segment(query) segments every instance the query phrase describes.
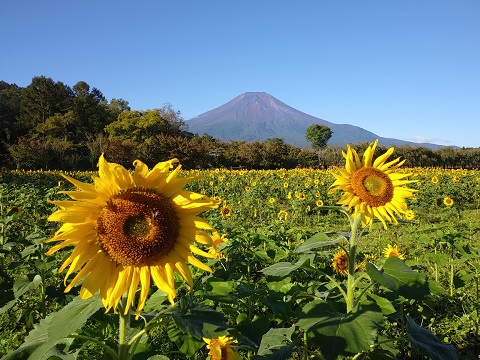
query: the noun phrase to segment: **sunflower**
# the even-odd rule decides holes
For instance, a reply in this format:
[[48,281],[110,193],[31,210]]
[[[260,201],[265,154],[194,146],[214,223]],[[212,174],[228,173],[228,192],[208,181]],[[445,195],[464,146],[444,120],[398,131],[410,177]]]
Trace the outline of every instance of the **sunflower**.
[[415,218],[415,214],[413,210],[409,209],[408,209],[405,214],[405,219],[409,221],[413,220]]
[[332,267],[339,275],[346,276],[348,275],[348,258],[347,254],[344,250],[340,250],[334,254],[333,260],[331,265]]
[[288,220],[289,213],[286,210],[282,209],[277,213],[277,219],[284,222]]
[[338,169],[338,173],[332,173],[336,180],[329,189],[329,194],[341,189],[344,193],[337,203],[354,209],[354,217],[361,212],[363,226],[372,225],[374,218],[378,218],[387,229],[385,220],[398,225],[396,216],[401,217],[405,215],[408,209],[405,198],[411,198],[416,190],[403,186],[414,181],[405,179],[410,175],[396,171],[404,162],[398,158],[390,162],[386,162],[394,150],[393,146],[373,161],[373,156],[379,140],[375,142],[369,145],[363,156],[363,162],[361,162],[357,152],[348,145],[347,153],[341,152],[346,160],[345,169]]
[[406,259],[405,258],[403,253],[400,253],[399,249],[398,249],[397,245],[393,245],[388,244],[386,248],[383,249],[382,253],[383,253],[385,258],[394,257],[396,257],[402,260]]
[[324,204],[323,200],[319,199],[316,201],[316,206],[318,207],[322,207]]
[[223,218],[225,218],[231,216],[232,210],[228,205],[227,207],[226,200],[224,200],[222,208],[220,209],[220,213]]
[[62,191],[75,201],[51,201],[60,208],[49,216],[48,220],[62,222],[61,228],[46,243],[59,242],[45,253],[49,256],[70,245],[74,245],[72,252],[61,266],[59,272],[69,267],[65,277],[65,285],[71,273],[78,272],[64,291],[69,292],[80,280],[84,279],[79,296],[86,300],[99,290],[105,310],[116,309],[123,295],[127,297],[126,314],[134,302],[136,290],[140,287],[137,309],[137,317],[144,306],[150,287],[151,279],[158,288],[167,294],[169,301],[173,306],[176,293],[174,282],[174,272],[178,273],[191,287],[193,283],[192,274],[186,262],[210,273],[210,268],[195,257],[192,253],[212,258],[213,256],[195,246],[194,241],[207,246],[213,246],[212,237],[204,230],[213,230],[211,226],[197,215],[203,211],[217,207],[218,202],[199,194],[183,190],[184,186],[195,178],[191,177],[177,178],[181,165],[170,171],[178,159],[159,163],[150,170],[139,159],[134,162],[135,169],[133,175],[121,165],[107,162],[102,155],[99,160],[99,176],[93,176],[93,184],[84,183],[65,175],[61,175],[77,187],[77,191]]
[[213,231],[212,236],[213,243],[211,247],[209,249],[209,253],[213,255],[217,258],[221,258],[222,257],[222,253],[219,249],[219,245],[224,243],[228,241],[228,240],[225,236],[227,235],[220,235],[217,231]]
[[221,336],[214,339],[203,338],[203,339],[207,345],[207,349],[210,349],[208,354],[212,360],[241,360],[241,355],[234,351],[233,347],[237,344],[237,341],[231,337],[227,336]]
[[444,206],[445,204],[448,208],[449,207],[453,206],[454,202],[453,199],[448,196],[446,196],[443,200]]
[[438,184],[439,180],[437,176],[433,176],[431,180],[432,183],[434,184]]

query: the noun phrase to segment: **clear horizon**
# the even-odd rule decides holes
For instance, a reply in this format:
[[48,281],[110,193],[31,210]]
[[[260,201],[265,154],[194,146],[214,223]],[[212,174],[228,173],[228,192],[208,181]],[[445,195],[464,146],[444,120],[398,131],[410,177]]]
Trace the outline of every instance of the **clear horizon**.
[[480,39],[480,2],[473,0],[438,0],[387,2],[376,0],[359,3],[354,2],[298,1],[256,2],[252,0],[225,3],[219,0],[200,2],[191,1],[134,3],[108,0],[96,2],[68,3],[57,0],[41,3],[31,0],[2,3],[0,78],[23,87],[29,85],[33,77],[42,75],[72,86],[80,80],[100,90],[108,100],[121,98],[129,102],[132,109],[143,110],[158,108],[169,102],[187,120],[222,105],[245,92],[265,92],[298,110],[333,123],[355,125],[386,138],[464,147],[480,147],[480,48],[477,44]]

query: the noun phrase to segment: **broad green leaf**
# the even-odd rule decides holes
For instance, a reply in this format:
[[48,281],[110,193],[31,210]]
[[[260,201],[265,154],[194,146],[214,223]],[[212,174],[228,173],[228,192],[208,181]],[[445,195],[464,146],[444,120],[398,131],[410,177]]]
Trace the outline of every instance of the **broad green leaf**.
[[[1,299],[3,305],[0,309],[0,315],[8,310],[14,306],[17,301],[17,299],[14,299],[9,301],[5,303],[3,302],[4,298]],[[1,296],[4,296],[2,295],[4,294],[0,293]],[[6,301],[6,298],[5,299]]]
[[271,281],[267,283],[267,287],[271,290],[276,291],[278,291],[284,294],[287,294],[292,288],[297,286],[296,282],[292,282],[292,281],[291,277],[286,277],[279,281]]
[[195,338],[191,335],[184,332],[177,326],[175,321],[171,321],[167,327],[167,332],[170,340],[174,341],[181,352],[189,357],[189,358],[194,356],[197,350],[198,350],[205,346],[205,342]]
[[258,289],[251,289],[246,285],[242,283],[239,283],[237,287],[237,293],[239,298],[242,298],[250,296],[255,293],[258,292]]
[[164,355],[155,355],[150,357],[146,360],[170,360],[170,358]]
[[219,278],[211,277],[206,281],[205,286],[205,290],[200,290],[195,293],[205,298],[219,302],[228,303],[237,303],[237,299],[235,298],[234,294],[237,284],[235,281],[225,281]]
[[15,297],[18,298],[27,292],[27,291],[34,290],[40,286],[42,282],[42,279],[40,275],[35,275],[31,280],[27,275],[23,275],[16,279],[15,281],[13,289],[14,291]]
[[27,247],[21,252],[21,256],[24,258],[30,255],[35,253],[38,249],[39,248],[35,245],[31,245]]
[[300,265],[289,263],[291,262],[281,262],[274,264],[261,270],[264,274],[268,276],[283,277],[288,275],[292,272],[300,267]]
[[413,347],[417,349],[421,354],[433,360],[445,360],[443,359],[455,360],[459,359],[459,354],[455,348],[447,344],[443,343],[434,335],[428,330],[417,325],[411,318],[407,316],[408,331],[407,336]]
[[227,329],[228,327],[225,322],[223,314],[208,307],[200,305],[196,305],[193,309],[189,309],[188,313],[183,314],[178,312],[172,314],[173,319],[177,327],[182,331],[195,337],[200,339],[203,337],[210,337],[214,335],[215,331],[221,331]]
[[428,259],[434,263],[440,266],[443,266],[447,264],[449,259],[448,260],[448,255],[443,253],[436,253],[438,254],[432,253],[428,253],[427,256]]
[[382,270],[378,270],[373,264],[367,262],[366,270],[372,281],[382,285],[393,292],[398,296],[400,295],[409,299],[420,299],[429,294],[430,292],[429,286],[425,274],[417,272],[405,264],[405,262],[395,257],[388,257],[385,262]]
[[369,351],[371,346],[375,342],[379,325],[383,320],[383,315],[376,305],[369,303],[360,304],[357,311],[346,314],[340,313],[324,300],[317,299],[304,306],[298,316],[299,320],[297,324],[302,330],[307,331],[311,343],[318,346],[324,357],[328,360],[336,359],[341,356],[350,356],[365,351]]
[[[295,330],[295,326],[287,328],[273,328],[263,335],[259,348],[258,353],[260,356],[273,354],[272,353],[291,344],[292,340],[291,338]],[[293,349],[289,349],[291,353],[285,354],[290,356]],[[277,359],[288,359],[288,357],[282,358]]]
[[308,239],[294,251],[297,253],[302,253],[310,250],[329,245],[334,245],[332,244],[327,244],[332,242],[330,240],[329,242],[329,238],[325,233],[321,232],[314,235]]
[[30,331],[24,342],[19,348],[3,357],[2,360],[13,360],[26,358],[25,356],[30,354],[29,359],[34,360],[40,360],[47,359],[50,350],[61,340],[71,334],[84,325],[88,318],[103,306],[97,293],[89,299],[85,300],[77,297],[71,302],[59,311],[48,316],[35,325],[34,329]]
[[145,304],[144,310],[142,310],[146,312],[162,310],[165,306],[165,302],[167,299],[167,294],[162,291],[158,289],[158,290],[153,293],[148,299]]
[[430,238],[427,235],[423,234],[418,237],[417,241],[422,244],[425,244],[430,242]]
[[238,315],[236,320],[237,324],[236,329],[240,331],[243,335],[248,337],[256,346],[259,346],[263,335],[269,330],[270,326],[270,321],[263,315],[255,314],[252,320],[247,315],[242,313]]
[[372,299],[380,308],[382,312],[384,315],[388,315],[392,314],[396,312],[396,310],[391,302],[387,299],[383,297],[373,294],[369,294],[368,297]]

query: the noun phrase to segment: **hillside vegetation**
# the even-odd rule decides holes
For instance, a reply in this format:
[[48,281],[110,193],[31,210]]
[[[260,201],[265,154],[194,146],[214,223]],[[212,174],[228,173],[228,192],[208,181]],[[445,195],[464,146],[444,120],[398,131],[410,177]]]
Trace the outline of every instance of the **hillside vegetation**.
[[[186,168],[240,167],[250,169],[264,169],[309,167],[318,165],[317,154],[309,148],[301,148],[288,144],[281,138],[272,138],[261,141],[222,141],[206,134],[200,136],[190,133],[181,113],[168,104],[156,109],[134,110],[129,107],[128,101],[121,99],[107,100],[100,90],[80,80],[72,87],[44,76],[37,76],[26,88],[0,81],[0,166],[12,169],[94,170],[100,153],[104,153],[108,160],[130,167],[135,159],[139,158],[150,165],[167,158],[178,158]],[[401,146],[396,148],[396,154],[407,160],[406,166],[479,168],[480,152],[478,148],[466,149],[441,148],[434,150],[424,147]],[[321,154],[325,166],[338,165],[342,159],[341,152],[344,147],[328,146]],[[359,152],[366,144],[353,144]],[[384,152],[385,148],[378,146],[378,152]]]

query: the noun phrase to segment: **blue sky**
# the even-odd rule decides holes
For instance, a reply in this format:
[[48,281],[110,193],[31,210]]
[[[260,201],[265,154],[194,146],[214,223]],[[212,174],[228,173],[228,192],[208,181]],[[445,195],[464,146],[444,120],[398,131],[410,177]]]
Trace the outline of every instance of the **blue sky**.
[[0,80],[26,87],[34,76],[43,75],[71,86],[81,80],[102,91],[107,99],[120,98],[127,100],[133,109],[143,110],[157,108],[168,102],[187,119],[217,107],[246,91],[264,91],[298,110],[334,123],[357,125],[380,136],[412,141],[426,141],[444,145],[480,147],[480,0],[329,1],[319,0],[270,0],[115,1],[15,0],[0,3]]

